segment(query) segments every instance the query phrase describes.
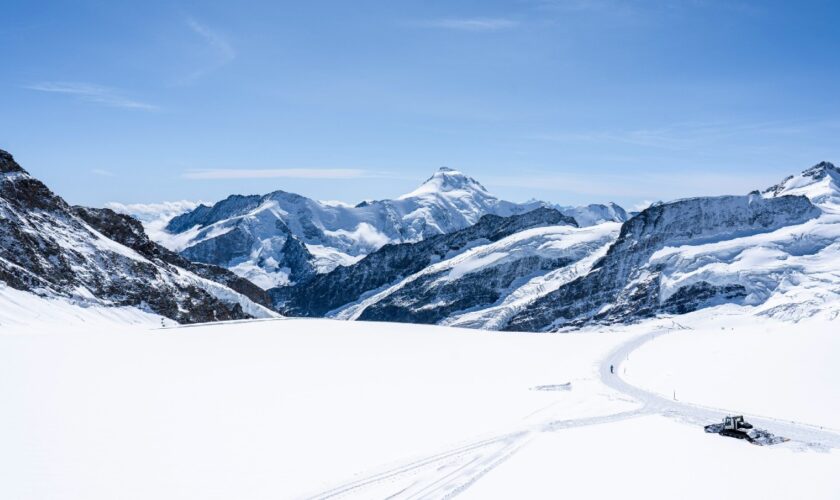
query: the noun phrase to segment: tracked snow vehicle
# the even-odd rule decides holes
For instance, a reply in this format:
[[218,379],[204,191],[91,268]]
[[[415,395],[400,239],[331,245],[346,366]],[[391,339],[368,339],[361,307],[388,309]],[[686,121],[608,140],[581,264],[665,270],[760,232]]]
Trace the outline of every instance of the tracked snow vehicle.
[[788,441],[788,439],[774,435],[766,430],[754,428],[752,424],[746,422],[741,414],[736,416],[726,416],[721,423],[711,424],[704,427],[705,432],[710,433],[716,433],[723,436],[746,440],[752,444],[761,445],[770,445]]

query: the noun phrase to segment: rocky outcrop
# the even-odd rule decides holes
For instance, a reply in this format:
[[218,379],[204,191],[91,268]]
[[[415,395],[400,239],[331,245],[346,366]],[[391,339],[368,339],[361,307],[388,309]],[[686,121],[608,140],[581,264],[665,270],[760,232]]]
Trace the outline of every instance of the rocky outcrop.
[[[46,296],[61,296],[84,302],[121,306],[134,306],[185,323],[249,318],[239,302],[224,302],[195,283],[199,279],[187,271],[165,261],[161,256],[156,254],[160,249],[146,237],[139,223],[124,219],[116,214],[79,208],[74,209],[41,182],[31,176],[17,164],[9,153],[0,150],[0,280],[14,288]],[[110,233],[115,239],[110,238],[104,233]]]
[[[232,196],[211,206],[204,205],[172,219],[165,229],[172,234],[190,233],[182,247],[174,248],[188,259],[227,267],[266,288],[296,283],[314,274],[328,272],[338,265],[351,263],[387,244],[415,242],[433,236],[460,230],[475,224],[483,215],[492,214],[504,217],[523,213],[543,205],[539,202],[520,204],[500,200],[493,196],[477,181],[453,169],[441,168],[417,189],[396,199],[363,202],[354,206],[313,200],[296,194],[278,190],[263,196]],[[308,246],[318,248],[318,252],[308,252]]]
[[101,209],[75,206],[72,211],[98,231],[109,238],[137,252],[148,259],[161,265],[167,264],[187,270],[197,275],[226,286],[231,289],[246,296],[255,303],[271,308],[271,302],[267,292],[247,280],[224,268],[214,265],[192,262],[156,243],[147,236],[140,222],[132,217],[124,214],[120,214],[106,208]]
[[498,265],[491,265],[451,280],[451,269],[423,276],[364,309],[357,319],[363,320],[437,324],[457,313],[494,304],[506,295],[515,282],[570,264],[574,260],[567,258],[554,258],[534,254],[508,260]]
[[593,267],[592,271],[535,302],[512,318],[507,326],[508,330],[540,331],[567,324],[576,324],[592,321],[617,322],[650,316],[662,311],[689,311],[716,297],[738,298],[738,289],[718,289],[697,285],[690,289],[677,291],[665,305],[659,301],[659,270],[647,264],[655,252],[667,246],[692,245],[724,240],[770,231],[789,225],[802,223],[819,215],[820,211],[805,196],[784,196],[766,199],[756,193],[747,196],[731,196],[689,199],[651,206],[626,222],[622,227],[619,237],[602,260]]
[[[273,289],[270,293],[280,311],[290,315],[305,316],[322,316],[334,309],[359,299],[363,294],[396,282],[427,267],[432,264],[449,258],[475,246],[496,241],[520,231],[536,227],[554,225],[576,226],[575,220],[553,209],[541,208],[524,214],[507,217],[485,215],[474,225],[462,230],[447,234],[433,236],[420,242],[385,246],[351,266],[339,267],[329,273],[315,276],[309,281],[298,286]],[[530,266],[544,266],[550,264],[534,262]],[[497,278],[503,282],[507,278]],[[474,300],[482,300],[477,296]],[[524,263],[519,265],[529,267]]]

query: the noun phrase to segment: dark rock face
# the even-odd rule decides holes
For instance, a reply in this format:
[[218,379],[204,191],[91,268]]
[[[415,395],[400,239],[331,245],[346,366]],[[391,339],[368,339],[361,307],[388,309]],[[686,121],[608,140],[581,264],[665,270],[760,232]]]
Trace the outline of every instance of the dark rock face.
[[[432,236],[420,242],[385,246],[351,266],[335,268],[331,273],[313,276],[309,281],[294,287],[276,288],[269,291],[277,306],[284,314],[299,316],[322,316],[332,310],[359,299],[363,294],[395,282],[419,271],[433,263],[442,260],[473,246],[496,241],[522,230],[540,226],[559,225],[577,226],[575,220],[553,209],[541,208],[524,214],[505,217],[485,215],[474,225],[462,230],[447,234]],[[476,295],[476,304],[486,302]]]
[[311,264],[313,257],[306,247],[301,241],[290,234],[283,245],[281,252],[285,257],[285,263],[291,269],[290,280],[294,282],[306,282],[316,273]]
[[24,172],[20,166],[14,159],[12,155],[5,151],[0,150],[0,173],[9,173]]
[[[258,217],[239,217],[266,201],[263,196],[233,196],[211,207],[201,206],[198,210],[173,218],[168,227],[179,230],[187,230],[197,225],[203,227],[201,234],[217,230],[211,225],[222,220],[227,226],[223,233],[197,242],[181,251],[181,255],[191,261],[225,267],[232,267],[242,262],[251,261],[258,267],[268,270],[288,268],[289,279],[294,282],[305,280],[315,273],[312,256],[301,241],[295,236],[283,220],[266,213]],[[296,218],[304,234],[317,230],[304,215]],[[263,233],[267,226],[271,227],[272,238],[261,239],[258,235]],[[287,198],[294,200],[302,197],[284,192]]]
[[136,251],[148,259],[154,261],[160,265],[167,264],[185,269],[207,279],[224,285],[231,289],[244,295],[256,303],[271,308],[270,298],[266,292],[246,279],[241,277],[226,269],[214,265],[192,262],[154,242],[147,236],[140,222],[130,216],[116,213],[109,209],[99,209],[75,206],[72,211],[99,232],[111,239]]
[[677,293],[665,307],[659,301],[659,270],[647,266],[650,257],[663,247],[703,243],[770,231],[789,225],[804,222],[819,215],[821,211],[803,196],[786,196],[766,199],[754,194],[747,196],[733,196],[688,199],[650,207],[624,223],[618,239],[588,274],[539,299],[511,319],[506,329],[521,331],[539,331],[565,324],[577,324],[592,321],[615,322],[650,316],[664,310],[688,310],[693,304],[698,306],[714,295],[737,296],[738,290],[715,290],[702,286]]
[[261,197],[257,195],[244,196],[240,195],[233,195],[216,204],[212,208],[206,205],[202,205],[191,211],[173,218],[168,224],[166,228],[169,232],[179,233],[187,230],[195,226],[206,226],[233,216],[242,214],[254,209],[261,203]]
[[[247,318],[240,305],[225,303],[179,276],[173,265],[155,255],[160,249],[147,238],[138,222],[111,212],[69,207],[67,203],[20,167],[8,153],[0,150],[0,278],[13,288],[45,295],[71,297],[94,297],[103,304],[139,307],[184,323]],[[147,258],[141,257],[115,241],[108,238],[106,232]]]
[[746,289],[741,285],[732,285],[716,286],[704,281],[680,288],[661,304],[661,311],[672,314],[683,314],[713,305],[736,302],[746,296]]
[[192,261],[222,266],[226,265],[230,262],[250,256],[251,248],[256,241],[251,235],[240,227],[236,227],[221,236],[203,241],[184,250],[181,253],[184,257]]
[[[543,205],[539,201],[520,204],[497,199],[475,180],[450,169],[440,169],[417,189],[396,199],[363,202],[353,207],[340,203],[322,202],[280,190],[260,196],[232,196],[211,206],[201,206],[193,211],[174,218],[165,228],[170,234],[183,234],[181,254],[191,260],[220,265],[248,277],[261,286],[268,288],[298,283],[316,273],[327,273],[342,263],[359,258],[377,250],[387,242],[392,244],[415,242],[435,235],[451,233],[476,224],[482,215],[491,214],[502,216],[521,214]],[[318,248],[311,254],[302,250]],[[287,244],[288,239],[297,240]]]
[[359,317],[360,320],[390,321],[416,323],[436,324],[453,314],[477,307],[492,305],[502,298],[515,281],[526,279],[532,275],[568,265],[573,260],[560,258],[548,259],[535,255],[531,255],[517,260],[471,273],[456,280],[446,280],[447,271],[426,276],[416,280],[379,302],[367,307]]

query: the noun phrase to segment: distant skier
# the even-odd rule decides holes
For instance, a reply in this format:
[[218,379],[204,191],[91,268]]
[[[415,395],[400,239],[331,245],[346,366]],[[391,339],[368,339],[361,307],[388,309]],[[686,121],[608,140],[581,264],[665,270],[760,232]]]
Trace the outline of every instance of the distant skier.
[[613,374],[614,374],[614,366],[612,365],[610,365],[610,373]]

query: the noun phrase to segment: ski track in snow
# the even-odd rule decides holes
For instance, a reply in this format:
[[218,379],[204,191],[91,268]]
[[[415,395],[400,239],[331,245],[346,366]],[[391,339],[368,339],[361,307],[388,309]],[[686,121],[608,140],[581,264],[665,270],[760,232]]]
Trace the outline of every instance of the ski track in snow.
[[[614,422],[646,415],[661,415],[691,425],[699,426],[719,421],[727,414],[740,413],[673,400],[629,384],[619,376],[621,365],[629,359],[631,353],[646,343],[673,330],[665,328],[635,337],[617,347],[601,361],[598,370],[599,379],[604,385],[625,397],[629,397],[641,406],[637,409],[604,415],[562,420],[549,420],[509,430],[494,436],[486,437],[431,455],[412,460],[348,482],[309,497],[312,500],[355,497],[397,499],[443,499],[452,498],[464,491],[489,472],[499,466],[542,433]],[[745,414],[746,419],[758,427],[767,429],[777,435],[789,438],[793,444],[809,449],[823,450],[840,447],[840,432],[799,422],[776,419],[769,417]],[[616,373],[611,373],[611,365]]]

